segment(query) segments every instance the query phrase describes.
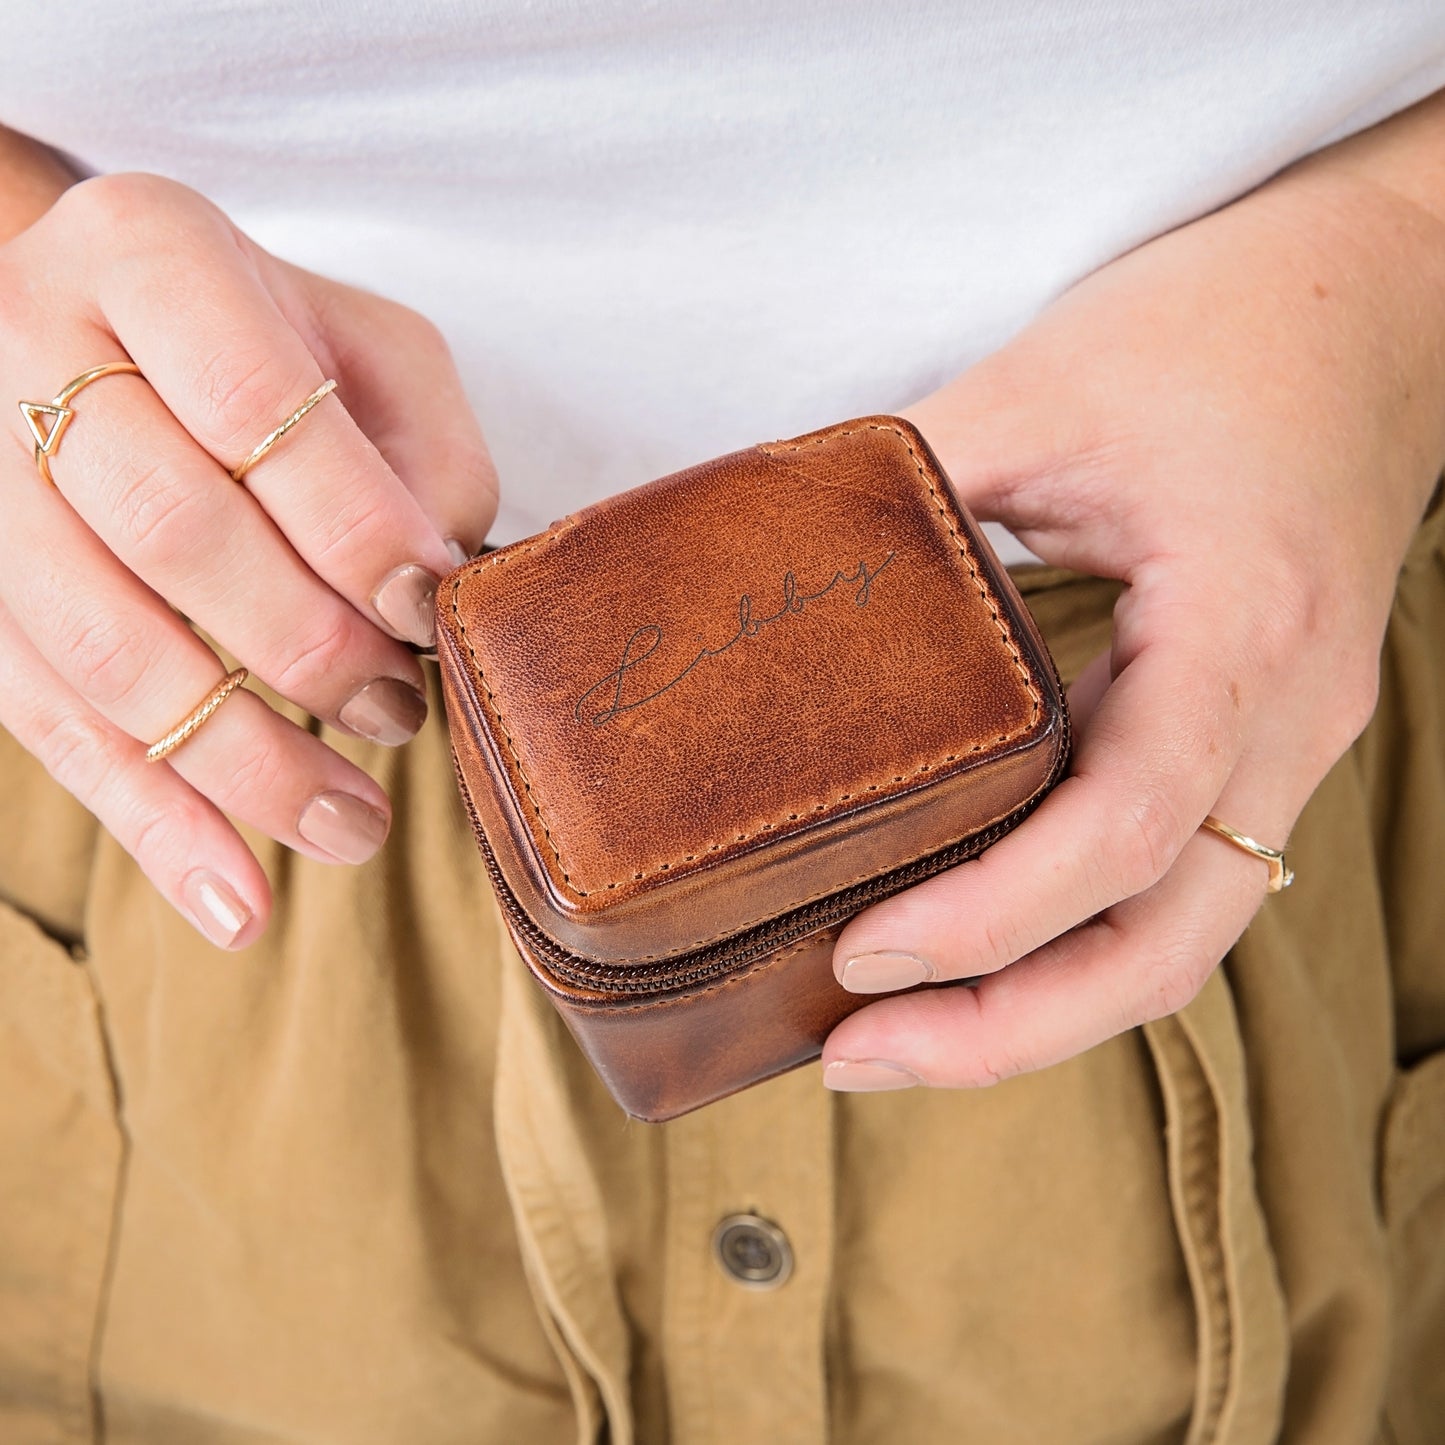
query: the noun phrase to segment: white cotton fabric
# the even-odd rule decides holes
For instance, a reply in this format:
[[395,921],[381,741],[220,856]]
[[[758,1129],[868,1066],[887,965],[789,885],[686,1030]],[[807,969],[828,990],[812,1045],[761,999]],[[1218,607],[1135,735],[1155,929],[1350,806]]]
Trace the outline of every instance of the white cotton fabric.
[[1006,341],[1060,290],[1124,250],[1241,195],[1299,156],[1387,116],[1445,85],[1445,6],[1438,0],[963,0],[891,4],[868,0],[382,0],[148,0],[55,7],[52,0],[0,0],[9,45],[0,50],[0,121],[62,147],[91,170],[146,169],[201,189],[266,247],[297,263],[390,295],[433,317],[448,336],[500,468],[504,505],[492,540],[506,541],[612,492],[731,448],[910,403]]

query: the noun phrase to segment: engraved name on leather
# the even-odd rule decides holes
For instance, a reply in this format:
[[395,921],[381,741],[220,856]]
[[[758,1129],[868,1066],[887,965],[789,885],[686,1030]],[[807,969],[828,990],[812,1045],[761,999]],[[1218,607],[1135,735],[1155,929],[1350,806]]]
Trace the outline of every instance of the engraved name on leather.
[[[755,615],[753,598],[744,593],[737,604],[737,627],[732,637],[717,647],[702,647],[687,665],[671,677],[639,695],[636,690],[656,682],[656,669],[646,667],[665,639],[664,629],[656,624],[641,625],[628,638],[617,666],[583,693],[573,710],[577,721],[599,727],[627,712],[650,703],[681,682],[703,663],[720,656],[745,639],[753,638],[790,616],[801,614],[810,603],[817,603],[839,589],[854,586],[853,604],[861,608],[868,604],[873,583],[897,554],[890,552],[875,566],[861,560],[852,572],[836,571],[827,584],[813,593],[800,590],[794,571],[787,571],[782,580],[782,605],[769,615]],[[589,710],[596,700],[603,704],[594,711]]]

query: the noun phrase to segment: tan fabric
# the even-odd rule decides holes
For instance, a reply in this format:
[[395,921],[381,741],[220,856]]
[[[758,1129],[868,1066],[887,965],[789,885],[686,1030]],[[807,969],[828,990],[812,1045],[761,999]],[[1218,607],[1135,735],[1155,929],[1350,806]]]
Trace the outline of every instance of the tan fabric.
[[[811,1067],[663,1127],[629,1123],[607,1099],[505,942],[456,799],[439,724],[397,756],[343,741],[393,791],[398,825],[381,857],[360,870],[321,867],[258,841],[279,895],[266,940],[240,957],[214,952],[159,901],[129,859],[0,734],[0,1436],[5,1442],[440,1442],[835,1445],[1151,1445],[1174,1442],[1436,1445],[1445,1435],[1445,802],[1445,518],[1438,509],[1410,556],[1387,646],[1381,709],[1369,733],[1318,790],[1291,842],[1298,885],[1269,903],[1226,965],[1189,1009],[1058,1068],[983,1092],[829,1096]],[[1107,637],[1111,586],[1038,569],[1024,583],[1067,676]],[[781,1290],[743,1291],[710,1258],[713,1225],[739,1210],[764,1214],[788,1234],[797,1270]]]

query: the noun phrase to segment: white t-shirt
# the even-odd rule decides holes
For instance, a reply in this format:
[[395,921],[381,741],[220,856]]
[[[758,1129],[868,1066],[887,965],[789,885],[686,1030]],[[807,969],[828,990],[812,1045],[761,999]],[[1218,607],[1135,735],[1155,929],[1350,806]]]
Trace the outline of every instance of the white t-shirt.
[[1445,5],[1439,0],[937,0],[889,5],[866,0],[322,0],[302,8],[272,0],[145,0],[55,9],[53,0],[1,0],[0,121],[59,146],[92,170],[143,169],[174,176],[210,196],[262,244],[294,262],[395,297],[434,318],[448,336],[500,468],[504,502],[493,540],[508,541],[598,497],[729,449],[914,401],[1007,340],[1053,297],[1099,264],[1248,190],[1299,156],[1372,123],[1445,86]]

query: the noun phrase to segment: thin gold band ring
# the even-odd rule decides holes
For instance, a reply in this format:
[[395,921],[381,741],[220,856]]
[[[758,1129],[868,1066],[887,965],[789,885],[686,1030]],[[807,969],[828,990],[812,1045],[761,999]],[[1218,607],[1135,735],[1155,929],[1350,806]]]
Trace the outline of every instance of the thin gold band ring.
[[240,482],[249,470],[253,467],[293,428],[322,400],[337,387],[336,379],[328,379],[302,402],[300,406],[271,431],[230,474],[233,481]]
[[160,762],[175,751],[198,731],[206,722],[246,680],[249,674],[245,667],[240,667],[230,673],[194,708],[169,731],[147,749],[146,760],[150,763]]
[[1279,893],[1294,881],[1294,872],[1286,865],[1284,851],[1271,848],[1235,830],[1212,814],[1204,819],[1202,826],[1244,851],[1264,862],[1269,869],[1267,893]]
[[140,368],[129,360],[106,363],[87,370],[73,380],[48,403],[21,400],[18,405],[35,443],[35,461],[41,478],[53,488],[55,484],[50,468],[50,460],[58,451],[60,442],[75,414],[69,404],[78,393],[93,382],[107,376],[123,374],[141,375]]

